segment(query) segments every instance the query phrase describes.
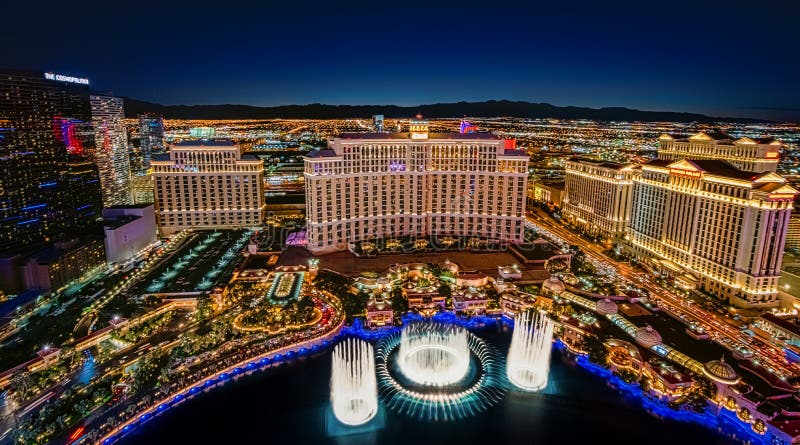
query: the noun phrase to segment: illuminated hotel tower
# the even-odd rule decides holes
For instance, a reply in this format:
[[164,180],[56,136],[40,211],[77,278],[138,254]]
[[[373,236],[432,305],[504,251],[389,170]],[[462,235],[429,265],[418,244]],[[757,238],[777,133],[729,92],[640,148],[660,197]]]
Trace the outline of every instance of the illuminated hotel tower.
[[123,102],[121,98],[107,96],[91,95],[90,100],[95,138],[94,158],[98,168],[104,207],[132,204],[131,176],[129,155],[128,150],[127,131],[123,122],[124,117]]
[[713,159],[726,161],[741,170],[759,173],[764,172],[775,172],[778,164],[781,142],[773,138],[759,138],[755,139],[744,137],[736,139],[726,134],[717,132],[701,132],[690,136],[664,134],[659,137],[658,159],[672,160],[691,159]]
[[314,152],[305,159],[307,236],[309,250],[320,253],[346,249],[348,244],[385,237],[444,235],[477,237],[511,243],[523,242],[528,155],[515,148],[515,141],[502,139],[487,133],[428,133],[428,123],[418,117],[411,120],[408,133],[363,133],[345,134],[330,141],[328,149]]
[[190,140],[171,145],[168,155],[159,155],[151,160],[154,188],[156,219],[163,236],[185,229],[241,228],[258,226],[263,223],[265,208],[263,188],[264,162],[251,155],[242,155],[241,147],[228,140]]
[[565,219],[581,227],[590,233],[603,235],[608,238],[624,237],[630,217],[632,185],[635,172],[635,166],[581,158],[571,158],[565,164],[565,194],[561,204],[562,214]]
[[783,177],[771,172],[754,173],[740,170],[722,160],[654,160],[642,166],[641,174],[634,182],[628,244],[634,253],[650,257],[654,267],[675,277],[677,284],[687,287],[699,287],[739,307],[769,307],[778,305],[778,282],[781,272],[781,264],[790,214],[797,191],[788,185]]
[[49,73],[9,70],[0,70],[0,254],[19,248],[30,249],[35,243],[49,241],[65,235],[86,230],[100,215],[102,204],[97,170],[88,155],[94,147],[87,79]]

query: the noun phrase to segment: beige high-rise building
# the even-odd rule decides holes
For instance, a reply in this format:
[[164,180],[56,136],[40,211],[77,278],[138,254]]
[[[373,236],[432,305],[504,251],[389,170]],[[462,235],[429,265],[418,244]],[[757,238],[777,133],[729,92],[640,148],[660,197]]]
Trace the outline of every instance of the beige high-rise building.
[[690,136],[664,134],[659,137],[658,159],[670,160],[693,159],[707,159],[727,161],[740,170],[758,173],[776,171],[780,155],[781,142],[771,137],[754,139],[746,137],[736,138],[720,132],[700,132]]
[[565,189],[561,204],[562,214],[566,220],[581,227],[592,234],[599,234],[608,238],[624,237],[630,219],[631,199],[633,179],[637,167],[631,164],[621,164],[585,158],[571,158],[565,164]]
[[800,249],[800,216],[796,212],[792,212],[788,225],[785,247],[787,249]]
[[262,224],[265,210],[263,187],[264,168],[263,161],[251,155],[243,155],[240,146],[228,140],[189,140],[170,146],[168,157],[160,156],[151,160],[157,225],[164,236],[184,229],[193,228],[205,229],[254,227]]
[[408,133],[368,133],[346,134],[329,142],[329,148],[314,153],[305,159],[307,238],[309,251],[320,253],[346,249],[348,244],[387,237],[448,235],[481,238],[511,243],[523,242],[528,157],[524,151],[515,148],[515,141],[502,139],[487,133],[429,133],[427,123],[418,119],[411,122]]
[[737,169],[723,160],[654,160],[642,166],[641,174],[634,182],[628,244],[634,253],[648,257],[654,267],[675,277],[678,284],[701,288],[739,307],[769,307],[778,305],[778,283],[786,235],[794,199],[798,192],[787,184],[785,179],[772,172],[755,173]]

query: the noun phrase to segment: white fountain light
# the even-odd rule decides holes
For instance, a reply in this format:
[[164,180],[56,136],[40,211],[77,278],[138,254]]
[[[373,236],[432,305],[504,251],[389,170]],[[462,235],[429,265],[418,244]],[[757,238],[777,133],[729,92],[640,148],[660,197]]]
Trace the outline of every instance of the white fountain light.
[[516,319],[507,361],[507,378],[516,386],[527,391],[537,391],[545,387],[548,381],[553,332],[553,322],[542,313],[536,312],[532,317],[528,312],[518,315]]
[[333,352],[331,386],[331,400],[333,412],[337,419],[344,424],[354,426],[366,423],[376,415],[378,409],[377,394],[377,387],[373,349],[370,344],[361,340],[351,338],[343,341],[337,345]]
[[505,380],[502,376],[504,361],[491,346],[473,334],[466,332],[469,351],[475,360],[470,360],[469,366],[476,365],[478,369],[471,382],[467,376],[456,385],[409,387],[406,383],[409,379],[405,376],[399,380],[393,369],[397,369],[397,374],[402,374],[402,370],[398,369],[401,357],[399,352],[402,334],[395,333],[381,340],[376,350],[376,372],[378,377],[379,389],[387,407],[397,412],[425,421],[453,421],[470,417],[486,410],[500,401],[506,389]]
[[430,322],[411,323],[402,331],[398,356],[398,364],[401,371],[406,377],[419,384],[430,386],[447,386],[461,381],[468,374],[470,363],[470,353],[467,333],[463,328],[453,325]]

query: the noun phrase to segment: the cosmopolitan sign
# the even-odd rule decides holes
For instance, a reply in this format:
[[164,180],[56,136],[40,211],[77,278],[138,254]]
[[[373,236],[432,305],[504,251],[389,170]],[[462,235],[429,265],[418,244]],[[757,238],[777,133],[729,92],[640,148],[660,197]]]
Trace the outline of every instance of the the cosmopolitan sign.
[[88,85],[90,81],[86,78],[82,78],[51,73],[44,73],[45,78],[49,80],[61,81],[64,82],[80,84]]

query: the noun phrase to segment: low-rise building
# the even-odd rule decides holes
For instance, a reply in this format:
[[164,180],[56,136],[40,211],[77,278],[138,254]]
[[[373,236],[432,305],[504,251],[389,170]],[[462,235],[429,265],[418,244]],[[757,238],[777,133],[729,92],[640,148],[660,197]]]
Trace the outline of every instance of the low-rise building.
[[543,202],[551,205],[560,207],[565,188],[565,182],[546,182],[536,181],[530,183],[529,190],[529,198],[535,202]]
[[800,346],[800,325],[787,319],[779,317],[771,313],[765,313],[755,320],[751,326],[755,333],[771,342],[782,346],[789,345]]
[[481,314],[485,313],[488,304],[488,300],[485,294],[473,288],[464,288],[452,295],[453,309],[457,312],[461,312],[471,314]]
[[486,274],[479,272],[460,272],[456,280],[457,286],[462,287],[460,286],[482,287],[487,285],[489,278]]
[[118,206],[103,209],[106,255],[108,265],[121,264],[133,259],[149,246],[157,242],[157,230],[153,205],[144,205]]
[[54,243],[43,250],[31,256],[22,267],[22,276],[26,289],[35,289],[48,292],[57,290],[80,278],[89,271],[106,264],[106,255],[103,241],[98,238],[78,238],[66,241]]
[[499,301],[500,299],[500,306],[505,314],[512,316],[516,315],[518,313],[526,311],[534,307],[536,302],[536,298],[529,294],[516,292],[506,292],[500,294]]
[[367,325],[370,327],[377,327],[391,325],[393,324],[393,311],[391,303],[387,295],[384,294],[380,295],[372,294],[367,302],[366,309],[366,313]]

